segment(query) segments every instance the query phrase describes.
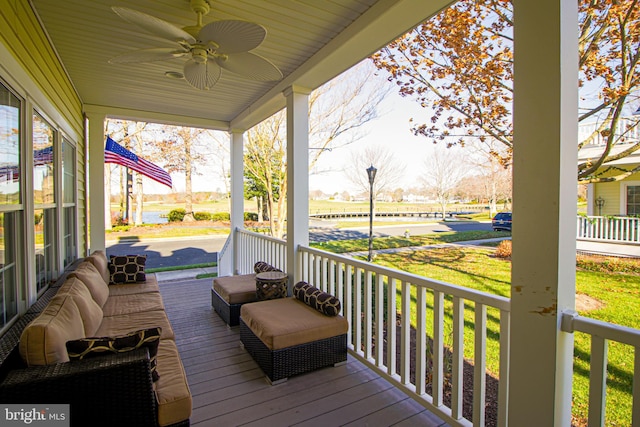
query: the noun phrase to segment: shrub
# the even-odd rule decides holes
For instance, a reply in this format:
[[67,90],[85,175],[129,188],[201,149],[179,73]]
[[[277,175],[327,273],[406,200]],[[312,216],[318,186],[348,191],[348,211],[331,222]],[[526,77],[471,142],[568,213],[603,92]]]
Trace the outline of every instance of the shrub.
[[499,243],[497,247],[496,246],[495,255],[496,257],[508,259],[511,258],[512,250],[512,244],[511,240],[504,240]]
[[253,212],[245,212],[244,215],[244,221],[258,221],[258,214]]
[[633,258],[625,258],[590,255],[577,255],[577,267],[583,270],[604,273],[615,273],[640,274],[640,260]]
[[211,213],[207,212],[195,212],[194,215],[194,219],[197,221],[210,221],[211,219]]
[[230,219],[230,214],[226,212],[218,212],[216,213],[212,213],[211,216],[211,221],[229,221]]
[[186,214],[186,210],[182,208],[178,208],[170,211],[167,217],[168,218],[168,222],[182,222]]

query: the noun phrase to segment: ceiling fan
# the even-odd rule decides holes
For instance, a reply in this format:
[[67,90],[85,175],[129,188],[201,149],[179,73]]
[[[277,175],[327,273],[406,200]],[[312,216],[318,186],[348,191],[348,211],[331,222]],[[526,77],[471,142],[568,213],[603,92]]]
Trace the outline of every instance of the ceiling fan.
[[174,77],[183,77],[191,86],[200,90],[207,90],[214,86],[220,77],[222,68],[253,80],[264,81],[280,80],[283,76],[281,71],[268,60],[249,51],[258,47],[266,37],[266,29],[258,24],[237,20],[221,20],[202,25],[202,17],[210,11],[209,0],[190,0],[191,9],[197,16],[196,25],[179,28],[159,18],[125,7],[112,7],[113,11],[126,21],[134,24],[148,32],[176,43],[177,47],[142,49],[120,55],[109,60],[110,63],[139,63],[168,60],[178,58],[187,58],[183,68],[183,73],[165,73]]

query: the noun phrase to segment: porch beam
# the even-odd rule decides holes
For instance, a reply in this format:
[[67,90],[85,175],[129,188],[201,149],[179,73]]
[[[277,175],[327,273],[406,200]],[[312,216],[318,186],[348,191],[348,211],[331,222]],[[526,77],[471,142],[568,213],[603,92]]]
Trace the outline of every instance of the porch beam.
[[294,283],[302,279],[302,273],[297,262],[298,256],[298,246],[309,244],[309,231],[308,220],[309,216],[308,185],[309,151],[309,105],[308,101],[310,90],[292,85],[283,92],[286,98],[287,124],[287,187],[286,191],[287,201],[287,224],[286,229],[287,251],[287,272],[289,276],[289,292]]
[[561,311],[575,308],[575,263],[576,245],[575,226],[577,194],[577,165],[578,71],[578,14],[576,2],[560,0],[514,0],[514,157],[513,176],[514,212],[512,269],[509,392],[509,425],[568,426],[571,422],[571,390],[573,335],[560,330]]
[[106,113],[95,111],[88,111],[85,113],[88,120],[88,143],[89,163],[89,194],[86,199],[89,206],[89,253],[98,250],[105,250],[106,246],[105,233],[105,215],[106,199],[104,177],[104,151],[105,125]]

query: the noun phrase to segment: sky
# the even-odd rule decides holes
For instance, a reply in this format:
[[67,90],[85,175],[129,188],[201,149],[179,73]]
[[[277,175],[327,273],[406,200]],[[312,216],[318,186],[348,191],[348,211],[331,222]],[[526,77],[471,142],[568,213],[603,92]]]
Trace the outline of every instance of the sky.
[[[399,186],[405,189],[416,186],[425,167],[424,164],[429,152],[433,149],[433,144],[424,137],[413,136],[411,129],[410,117],[419,118],[424,117],[426,110],[422,109],[416,102],[408,98],[404,98],[392,91],[383,102],[381,106],[382,114],[365,126],[365,135],[361,139],[350,145],[327,152],[322,155],[317,169],[321,170],[332,169],[333,173],[311,174],[309,185],[310,191],[321,190],[328,194],[345,191],[356,191],[355,187],[351,184],[342,170],[353,167],[351,163],[352,153],[363,149],[369,145],[390,147],[394,153],[395,160],[404,166],[405,172]],[[366,175],[366,169],[361,172]]]
[[[354,167],[351,163],[352,153],[363,150],[367,145],[392,147],[397,162],[405,167],[406,172],[398,186],[402,188],[415,187],[424,168],[424,164],[429,152],[434,149],[432,143],[423,137],[414,136],[411,130],[410,118],[422,118],[427,112],[411,99],[402,97],[395,91],[391,91],[380,106],[380,115],[363,127],[363,137],[352,144],[323,152],[315,170],[323,173],[311,173],[309,179],[309,191],[320,190],[329,195],[346,191],[353,193],[359,191],[347,178],[344,169]],[[221,177],[219,164],[210,164],[199,168],[200,173],[193,178],[193,191],[200,192],[225,191],[225,185]],[[185,190],[185,181],[184,174],[172,174],[173,190],[144,177],[144,192],[148,194],[166,194],[172,191],[181,192]],[[113,185],[112,192],[117,192],[117,185]],[[229,138],[223,134],[222,138]]]

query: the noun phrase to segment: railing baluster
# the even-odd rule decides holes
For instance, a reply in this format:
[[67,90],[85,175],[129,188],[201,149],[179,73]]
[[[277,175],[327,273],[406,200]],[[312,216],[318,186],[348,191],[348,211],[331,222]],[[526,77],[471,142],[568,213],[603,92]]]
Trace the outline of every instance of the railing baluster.
[[380,368],[384,366],[384,334],[385,326],[384,317],[385,313],[384,308],[384,285],[383,287],[384,276],[380,274],[376,274],[375,289],[375,321],[376,325],[375,332],[375,357],[376,365]]
[[608,351],[608,341],[594,334],[591,338],[591,355],[589,381],[589,399],[588,422],[588,426],[604,426],[605,416],[606,388],[607,365]]
[[510,350],[510,312],[501,309],[500,314],[500,350],[499,375],[498,418],[498,427],[507,427],[508,423],[508,404],[509,382],[510,358],[509,360]]
[[387,362],[387,371],[389,375],[393,376],[397,373],[396,364],[396,352],[397,348],[396,341],[397,337],[396,330],[396,318],[397,308],[396,285],[396,280],[389,277],[387,285]]
[[474,321],[475,333],[474,364],[474,382],[473,405],[473,423],[477,426],[485,426],[485,420],[486,381],[486,336],[487,310],[486,305],[476,302],[475,305],[475,323]]
[[411,287],[409,282],[405,281],[402,281],[401,306],[401,382],[404,386],[410,383],[410,335],[411,331],[410,324],[410,309],[411,295],[410,291]]
[[345,302],[344,295],[345,297],[344,286],[344,270],[345,264],[342,262],[338,262],[336,270],[337,278],[337,298],[342,302],[341,311],[342,316],[349,311],[346,311],[344,306]]
[[444,378],[443,371],[444,365],[443,361],[444,353],[444,294],[435,290],[433,293],[434,300],[433,307],[433,355],[432,378],[432,390],[433,404],[440,407],[443,403],[443,386]]
[[640,425],[640,348],[634,346],[634,373],[632,387],[633,404],[632,405],[632,426],[636,427]]
[[365,347],[364,352],[365,358],[371,360],[372,358],[372,324],[373,320],[372,311],[372,272],[367,269],[365,279],[364,302],[364,339],[365,339],[364,343]]
[[362,269],[356,267],[355,272],[354,309],[355,326],[354,331],[354,350],[359,354],[363,355],[362,344]]
[[347,264],[345,270],[345,296],[343,310],[343,315],[347,318],[348,322],[347,339],[347,343],[353,345],[352,339],[353,329],[353,315],[354,311],[353,306],[353,268],[351,264]]
[[416,356],[415,367],[416,365],[415,380],[416,394],[420,396],[426,393],[426,383],[427,355],[426,349],[427,347],[426,322],[426,289],[422,287],[417,288],[416,309]]
[[333,295],[336,295],[336,275],[335,277],[336,270],[335,266],[336,262],[332,260],[328,260],[329,266],[329,278],[328,280],[329,288],[327,292]]
[[452,404],[451,402],[452,416],[455,420],[463,417],[463,382],[464,360],[464,299],[454,296],[453,301],[453,338],[452,361]]

